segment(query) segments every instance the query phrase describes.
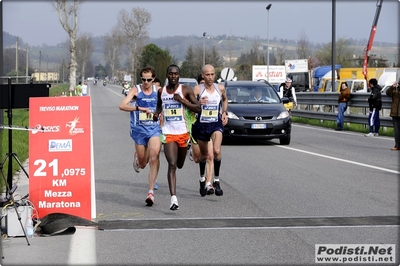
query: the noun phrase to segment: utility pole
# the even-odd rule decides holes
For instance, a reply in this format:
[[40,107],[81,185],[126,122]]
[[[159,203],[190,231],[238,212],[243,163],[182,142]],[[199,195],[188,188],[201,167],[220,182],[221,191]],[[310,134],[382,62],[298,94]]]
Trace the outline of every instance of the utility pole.
[[[28,55],[28,44],[26,44],[26,72],[25,76],[28,77],[28,59],[29,58]],[[28,78],[27,79],[26,83],[28,83]]]
[[48,83],[48,53],[46,56],[46,83]]
[[18,49],[19,37],[17,37],[16,48],[16,78],[17,76],[16,80],[17,85],[18,83]]
[[[0,58],[3,58],[4,54],[3,49],[3,34],[0,34]],[[3,125],[4,121],[4,110],[2,109],[0,109],[0,124]],[[0,1],[0,15],[1,21],[3,20],[3,1]],[[0,66],[0,76],[4,76],[4,70],[3,63],[1,63]],[[0,32],[3,33],[3,23],[1,22],[0,25]],[[0,134],[0,143],[2,143],[3,139],[3,135],[6,135],[4,134]],[[1,144],[0,146],[0,151],[1,155],[3,152],[3,148]],[[0,264],[2,264],[2,256],[0,256]],[[3,84],[3,79],[0,79],[0,84]],[[3,250],[2,247],[1,243],[0,246],[1,244],[1,250]]]
[[63,58],[62,65],[62,82],[64,85],[64,67],[65,65],[64,60]]
[[205,40],[206,32],[204,32],[203,35],[203,67],[205,64]]
[[41,81],[41,60],[42,56],[41,51],[39,51],[39,84]]
[[269,11],[272,5],[273,4],[270,4],[266,7],[267,11],[267,79],[269,83],[270,72],[269,74]]

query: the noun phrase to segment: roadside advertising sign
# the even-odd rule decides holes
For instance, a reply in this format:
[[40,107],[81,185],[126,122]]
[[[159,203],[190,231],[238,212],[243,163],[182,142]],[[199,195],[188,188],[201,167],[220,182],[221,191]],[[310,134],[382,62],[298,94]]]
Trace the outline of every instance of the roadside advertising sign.
[[[253,65],[252,68],[252,80],[254,81],[261,80],[261,79],[269,81],[270,84],[279,84],[285,82],[286,75],[285,70],[285,66],[274,65],[270,65],[269,67],[266,65]],[[269,80],[268,77],[268,71],[269,73]]]
[[309,71],[308,64],[308,60],[306,59],[300,59],[296,60],[285,60],[285,67],[286,73],[294,73],[307,72]]
[[92,177],[91,142],[91,131],[90,96],[82,97],[42,97],[30,98],[29,117],[30,130],[29,137],[29,198],[38,212],[39,219],[51,213],[63,213],[73,215],[90,220],[92,215],[92,204],[94,192],[92,188],[94,181]]

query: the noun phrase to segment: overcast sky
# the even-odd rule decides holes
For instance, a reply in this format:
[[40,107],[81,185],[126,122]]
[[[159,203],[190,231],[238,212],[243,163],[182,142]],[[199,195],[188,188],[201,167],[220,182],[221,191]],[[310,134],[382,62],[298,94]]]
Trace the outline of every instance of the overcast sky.
[[[297,40],[303,29],[311,43],[329,43],[332,38],[332,1],[287,1],[283,0],[267,1],[124,1],[101,1],[87,0],[82,4],[79,19],[79,27],[80,33],[91,33],[93,37],[105,35],[117,24],[117,17],[120,10],[124,9],[130,12],[135,7],[143,8],[152,14],[152,21],[149,27],[149,35],[153,38],[180,35],[193,35],[202,36],[204,31],[209,35],[229,35],[253,37],[267,39],[267,30],[269,41],[275,37]],[[56,12],[49,1],[37,1],[3,0],[3,30],[22,39],[30,45],[39,45],[43,44],[54,45],[66,40],[68,35],[61,26]],[[342,38],[368,39],[377,7],[377,0],[352,1],[348,0],[336,0],[336,38]],[[382,41],[399,43],[399,34],[400,0],[383,0],[375,41]],[[272,4],[271,10],[266,10],[267,4]]]

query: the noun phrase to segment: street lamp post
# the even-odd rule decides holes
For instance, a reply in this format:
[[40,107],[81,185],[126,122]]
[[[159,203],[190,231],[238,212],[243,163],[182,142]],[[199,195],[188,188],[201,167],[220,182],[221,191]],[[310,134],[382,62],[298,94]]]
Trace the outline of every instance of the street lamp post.
[[267,79],[269,83],[269,73],[270,75],[269,70],[269,11],[272,5],[273,4],[270,4],[266,7],[267,11],[267,76],[268,74]]
[[39,84],[41,81],[41,62],[42,56],[41,51],[39,51]]
[[203,35],[203,67],[205,64],[205,40],[206,32],[204,32]]
[[19,46],[18,48],[19,44],[19,37],[17,37],[16,46],[16,78],[17,76],[16,81],[17,84],[18,82],[18,74],[19,76],[18,69],[18,52]]

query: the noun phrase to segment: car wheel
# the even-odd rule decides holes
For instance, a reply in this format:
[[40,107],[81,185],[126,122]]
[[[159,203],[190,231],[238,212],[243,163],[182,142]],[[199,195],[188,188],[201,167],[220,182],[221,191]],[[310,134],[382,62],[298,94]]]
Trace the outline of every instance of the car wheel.
[[289,134],[289,136],[278,139],[280,140],[280,144],[283,145],[289,145],[291,140],[291,136]]

